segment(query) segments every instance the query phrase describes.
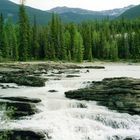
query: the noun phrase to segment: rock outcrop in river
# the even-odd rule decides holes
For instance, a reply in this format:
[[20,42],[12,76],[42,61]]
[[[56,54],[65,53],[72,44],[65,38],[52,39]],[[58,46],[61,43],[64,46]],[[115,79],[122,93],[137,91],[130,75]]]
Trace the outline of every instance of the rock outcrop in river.
[[101,105],[107,106],[110,109],[116,110],[123,113],[128,113],[133,115],[138,114],[136,115],[140,115],[140,79],[129,78],[125,77],[120,77],[122,78],[107,78],[97,82],[92,82],[92,84],[88,87],[84,89],[80,89],[75,91],[70,91],[65,93],[66,97],[73,99],[84,100],[90,100],[99,101],[97,102]]
[[8,131],[4,130],[0,130],[0,140],[45,140],[45,135],[43,133],[39,132],[37,132],[29,130],[10,130]]
[[14,119],[16,118],[17,119],[20,117],[31,115],[32,115],[38,112],[39,111],[36,107],[36,103],[38,103],[42,101],[39,99],[31,99],[24,97],[0,97],[0,107],[3,106],[1,107],[5,107],[6,111],[5,115],[8,115],[9,118]]
[[36,87],[40,87],[45,86],[45,83],[46,79],[41,78],[38,76],[34,75],[30,75],[30,72],[23,70],[25,71],[21,70],[18,70],[20,71],[0,71],[0,83],[15,83],[19,85],[31,86]]

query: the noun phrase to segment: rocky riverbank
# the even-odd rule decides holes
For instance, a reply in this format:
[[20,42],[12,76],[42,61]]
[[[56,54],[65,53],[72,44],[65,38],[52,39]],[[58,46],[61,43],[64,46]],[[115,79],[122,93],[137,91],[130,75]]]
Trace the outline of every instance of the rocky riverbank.
[[137,79],[125,77],[120,77],[122,78],[107,78],[97,82],[93,81],[90,86],[84,89],[78,89],[80,90],[66,92],[65,94],[67,98],[82,100],[91,100],[98,101],[98,104],[105,106],[107,106],[109,109],[116,110],[123,113],[128,113],[134,115],[140,115],[140,79]]
[[[5,64],[0,64],[0,83],[15,83],[18,85],[30,86],[35,87],[41,87],[45,86],[45,83],[47,79],[42,78],[41,75],[43,74],[47,74],[49,70],[52,70],[57,69],[58,71],[59,72],[53,74],[56,74],[65,73],[65,70],[68,69],[105,69],[105,67],[103,66],[84,66],[75,64],[59,63],[23,63],[9,63]],[[9,87],[8,85],[6,86],[0,85],[0,87],[5,88],[16,88],[14,87]],[[74,75],[69,75],[66,77],[77,77]]]

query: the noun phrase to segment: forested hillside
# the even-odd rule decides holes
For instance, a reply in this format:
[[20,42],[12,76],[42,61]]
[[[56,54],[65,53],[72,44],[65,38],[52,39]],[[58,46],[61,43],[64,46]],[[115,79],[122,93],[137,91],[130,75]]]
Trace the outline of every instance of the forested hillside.
[[140,18],[140,5],[138,5],[124,12],[120,17],[122,17],[130,19]]
[[60,60],[80,62],[84,60],[93,61],[95,58],[100,59],[116,61],[120,59],[140,59],[140,19],[130,20],[123,19],[115,20],[90,21],[84,22],[78,24],[72,23],[63,23],[58,15],[52,13],[52,19],[47,25],[43,26],[38,26],[36,22],[36,16],[34,16],[34,24],[30,24],[28,16],[25,9],[24,5],[20,5],[19,12],[19,20],[18,24],[14,24],[11,20],[4,21],[3,13],[0,17],[0,60],[3,61],[10,60],[19,61],[42,60]]
[[[2,12],[5,19],[9,18],[8,17],[12,18],[13,22],[16,23],[18,22],[18,15],[19,5],[12,2],[8,0],[0,0],[0,13]],[[26,10],[27,13],[31,23],[33,23],[34,18],[33,18],[35,14],[37,18],[37,23],[40,24],[47,24],[48,22],[48,20],[49,22],[51,18],[51,14],[45,11],[40,10],[32,8],[32,7],[25,6]]]

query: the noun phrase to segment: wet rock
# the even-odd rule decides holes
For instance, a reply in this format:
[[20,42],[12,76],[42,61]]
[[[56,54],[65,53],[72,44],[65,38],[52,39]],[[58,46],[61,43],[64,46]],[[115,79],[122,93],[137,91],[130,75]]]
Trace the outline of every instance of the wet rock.
[[40,87],[45,86],[45,79],[39,77],[33,76],[29,76],[22,74],[23,75],[19,74],[21,75],[15,74],[6,74],[1,77],[0,78],[0,83],[15,83],[19,85],[31,86],[36,87]]
[[30,130],[0,130],[0,137],[4,140],[45,140],[45,135],[41,132],[37,132]]
[[106,106],[111,109],[116,110],[120,111],[118,112],[128,113],[133,115],[138,114],[136,115],[140,115],[140,89],[138,88],[140,85],[140,79],[129,78],[125,77],[122,77],[118,78],[108,78],[101,80],[103,81],[96,82],[92,82],[92,84],[88,87],[84,89],[80,89],[75,91],[70,91],[65,93],[66,97],[74,99],[83,100],[91,100],[98,101],[99,104],[102,105]]
[[66,72],[63,71],[60,71],[56,72],[52,72],[55,74],[62,74]]
[[49,90],[48,92],[54,93],[55,92],[59,92],[56,90]]
[[47,71],[44,69],[40,70],[35,70],[33,74],[37,75],[46,74],[47,74]]
[[123,140],[134,140],[131,138],[126,138]]
[[46,76],[50,77],[55,77],[57,75],[53,74],[50,74]]
[[13,118],[15,119],[16,117],[16,119],[20,117],[32,115],[36,113],[37,112],[38,112],[37,108],[36,108],[35,104],[23,102],[19,102],[5,101],[0,101],[0,106],[4,106],[6,108],[7,114],[11,114],[10,115],[11,120]]
[[62,80],[59,78],[55,78],[52,80]]
[[105,67],[103,66],[86,66],[83,68],[92,69],[105,69]]
[[74,70],[76,69],[69,70],[71,69],[67,69],[65,70],[60,70],[56,72],[52,72],[55,74],[65,74],[63,73],[68,74],[73,74],[80,73],[80,70]]
[[18,119],[20,117],[32,115],[38,112],[39,111],[36,107],[35,103],[38,103],[42,101],[39,99],[31,99],[24,97],[0,97],[0,106],[4,106],[6,110],[6,115],[8,115],[8,117],[12,119],[15,118],[13,119]]
[[79,75],[68,75],[65,77],[69,78],[80,77]]
[[24,102],[28,103],[26,102],[31,103],[37,103],[41,102],[41,100],[37,98],[33,98],[21,97],[0,97],[0,99],[3,99],[13,101]]
[[13,88],[17,88],[19,87],[7,85],[0,85],[1,88],[4,89]]
[[84,104],[80,103],[80,105],[79,103],[77,107],[82,108],[86,108],[88,107]]

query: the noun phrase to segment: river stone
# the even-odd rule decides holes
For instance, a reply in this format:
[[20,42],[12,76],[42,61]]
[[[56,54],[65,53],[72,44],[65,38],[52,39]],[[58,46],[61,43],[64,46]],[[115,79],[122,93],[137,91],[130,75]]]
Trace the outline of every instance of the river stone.
[[4,140],[45,140],[45,135],[41,132],[37,132],[30,130],[0,130],[0,138],[2,138]]
[[3,89],[7,89],[10,88],[17,89],[19,87],[7,85],[2,85],[1,83],[0,87]]
[[103,66],[86,66],[83,68],[92,69],[105,69],[105,67]]
[[59,92],[56,90],[49,90],[48,92],[54,93],[55,92]]
[[138,88],[136,88],[140,86],[140,79],[136,79],[127,77],[122,77],[118,78],[106,78],[101,81],[93,81],[91,85],[84,89],[80,89],[75,91],[69,91],[65,93],[66,97],[73,99],[84,100],[91,100],[98,101],[98,104],[106,106],[110,109],[117,110],[120,112],[124,113],[128,113],[134,115],[140,115],[140,98],[139,100],[140,94],[140,89]]
[[69,78],[80,77],[79,75],[68,75],[65,77]]
[[134,140],[131,138],[126,138],[123,140]]

